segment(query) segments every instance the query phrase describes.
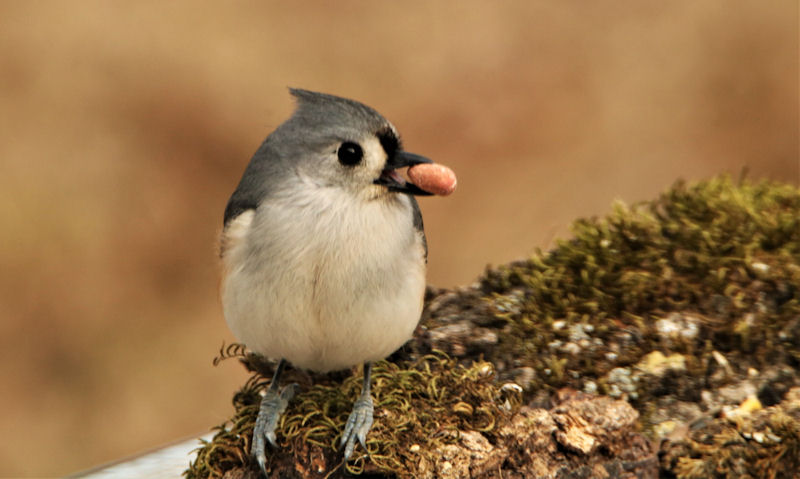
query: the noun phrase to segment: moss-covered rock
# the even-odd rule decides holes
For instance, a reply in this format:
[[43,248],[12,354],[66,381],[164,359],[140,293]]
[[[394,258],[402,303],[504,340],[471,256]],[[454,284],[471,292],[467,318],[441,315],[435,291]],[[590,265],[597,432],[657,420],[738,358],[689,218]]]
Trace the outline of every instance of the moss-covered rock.
[[[796,370],[800,364],[800,192],[796,187],[766,182],[754,183],[722,177],[691,185],[679,183],[653,201],[630,206],[617,203],[605,218],[576,220],[572,238],[522,261],[487,270],[475,285],[454,291],[430,289],[416,338],[376,369],[376,420],[368,442],[369,453],[344,466],[352,472],[405,477],[420,476],[420,457],[450,439],[440,431],[477,432],[491,443],[524,406],[550,408],[554,391],[567,387],[630,402],[640,412],[639,424],[655,443],[671,447],[686,443],[690,461],[662,461],[662,474],[689,478],[706,461],[711,469],[719,456],[698,453],[692,444],[721,448],[725,441],[700,442],[688,433],[709,424],[739,422],[758,411],[743,408],[743,402],[756,400],[763,408],[780,407],[790,389],[800,384]],[[279,430],[283,448],[292,454],[323,458],[317,464],[326,471],[338,464],[334,444],[361,383],[359,374],[347,376],[342,384],[332,377],[305,378],[304,391],[293,402]],[[249,435],[267,368],[262,369],[235,397],[236,417],[221,427],[212,444],[205,445],[188,475],[194,477],[216,476],[248,462]],[[740,453],[785,472],[798,424],[796,416],[782,411],[769,430],[785,447],[752,440]],[[509,382],[519,386],[521,395],[510,394]],[[257,370],[255,357],[245,361]],[[741,407],[742,416],[728,414]],[[740,449],[732,448],[725,453],[738,454]],[[723,436],[731,432],[720,425]]]
[[[346,464],[342,463],[338,441],[361,385],[360,375],[350,375],[342,383],[320,375],[311,387],[300,394],[291,402],[280,423],[279,456],[283,461],[276,461],[274,454],[267,466],[274,471],[287,469],[298,472],[301,477],[321,477],[340,467],[351,473],[394,473],[402,477],[410,477],[416,464],[422,461],[437,462],[433,452],[457,441],[464,430],[482,432],[491,440],[495,440],[499,426],[507,422],[510,410],[519,404],[519,392],[514,389],[504,389],[495,383],[493,366],[485,362],[475,362],[469,367],[464,367],[441,355],[429,355],[417,361],[394,363],[383,361],[374,364],[372,375],[372,394],[375,404],[375,422],[367,440],[367,452],[358,450],[355,458]],[[248,468],[250,462],[245,451],[249,451],[254,419],[260,403],[259,390],[264,388],[264,376],[257,373],[234,398],[236,413],[231,422],[221,426],[212,442],[201,449],[197,460],[189,472],[189,477],[221,477],[228,469],[240,467]],[[286,457],[297,458],[287,464]]]

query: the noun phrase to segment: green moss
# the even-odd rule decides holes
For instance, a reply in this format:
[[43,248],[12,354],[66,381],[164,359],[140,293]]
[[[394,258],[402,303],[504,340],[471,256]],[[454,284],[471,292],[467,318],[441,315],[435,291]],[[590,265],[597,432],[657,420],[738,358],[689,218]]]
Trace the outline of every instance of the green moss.
[[[501,334],[500,347],[485,356],[491,362],[503,361],[534,367],[539,373],[532,389],[543,387],[582,386],[587,379],[598,379],[616,367],[633,365],[654,350],[687,354],[688,368],[695,377],[703,373],[714,349],[733,356],[748,357],[747,364],[755,367],[800,359],[800,341],[795,330],[785,330],[800,313],[797,288],[800,283],[800,193],[795,187],[765,182],[736,184],[727,176],[692,185],[679,183],[656,200],[629,207],[618,202],[606,218],[577,220],[573,225],[573,239],[561,241],[552,252],[537,252],[531,259],[487,270],[479,285],[494,315],[508,324]],[[700,321],[698,335],[667,342],[655,330],[655,322],[675,312],[690,313]],[[575,328],[588,329],[592,344],[581,346],[579,355],[558,349],[559,344],[576,341]],[[641,401],[649,400],[648,394],[641,394]]]

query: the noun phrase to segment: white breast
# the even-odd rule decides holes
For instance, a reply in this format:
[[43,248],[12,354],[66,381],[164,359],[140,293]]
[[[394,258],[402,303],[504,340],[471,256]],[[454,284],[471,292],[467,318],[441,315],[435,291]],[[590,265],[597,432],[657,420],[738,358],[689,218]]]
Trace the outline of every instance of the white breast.
[[385,195],[373,199],[359,198],[337,188],[308,189],[295,196],[275,198],[260,206],[254,215],[232,221],[223,236],[225,275],[222,286],[222,298],[225,317],[234,335],[251,349],[268,357],[287,359],[296,366],[317,371],[337,370],[388,356],[410,338],[421,314],[425,283],[425,263],[421,235],[415,230],[409,199],[403,195]]

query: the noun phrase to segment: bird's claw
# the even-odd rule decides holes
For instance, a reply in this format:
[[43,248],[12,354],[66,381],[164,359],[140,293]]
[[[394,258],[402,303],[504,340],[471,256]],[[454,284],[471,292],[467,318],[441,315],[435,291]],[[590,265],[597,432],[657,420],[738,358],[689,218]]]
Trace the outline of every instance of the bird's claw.
[[266,395],[262,398],[259,411],[254,428],[251,454],[255,459],[265,476],[267,475],[266,468],[266,443],[268,442],[273,447],[277,447],[275,430],[281,415],[285,410],[289,402],[294,395],[298,387],[298,384],[291,384],[284,387],[279,393],[274,390],[268,390]]
[[361,397],[355,402],[353,410],[349,417],[344,430],[340,444],[345,446],[344,455],[345,461],[352,455],[355,445],[356,438],[366,450],[366,436],[373,422],[373,413],[374,409],[372,397],[367,395]]

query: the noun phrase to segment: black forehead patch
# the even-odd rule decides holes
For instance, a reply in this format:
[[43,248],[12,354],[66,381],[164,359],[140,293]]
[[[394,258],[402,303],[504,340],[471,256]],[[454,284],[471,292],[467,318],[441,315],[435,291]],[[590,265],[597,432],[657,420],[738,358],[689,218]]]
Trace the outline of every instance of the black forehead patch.
[[398,150],[401,149],[401,144],[399,139],[393,131],[389,128],[385,128],[378,131],[376,134],[383,148],[386,153],[388,158],[393,157]]

